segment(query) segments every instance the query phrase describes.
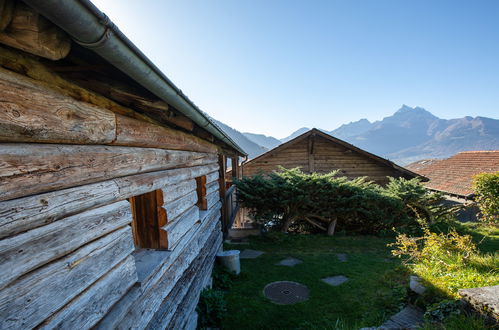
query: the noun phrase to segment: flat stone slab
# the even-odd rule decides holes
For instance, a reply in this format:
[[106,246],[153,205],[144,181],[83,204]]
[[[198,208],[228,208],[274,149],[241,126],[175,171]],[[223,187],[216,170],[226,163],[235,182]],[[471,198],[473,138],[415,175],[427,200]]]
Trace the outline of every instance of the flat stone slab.
[[417,276],[411,275],[410,277],[410,281],[409,286],[412,291],[416,293],[421,295],[426,291],[426,287],[421,283],[421,278],[420,278]]
[[458,291],[459,294],[465,302],[469,304],[472,308],[479,312],[485,313],[492,317],[496,320],[499,320],[499,285],[494,286],[482,287],[478,288],[462,289]]
[[329,277],[321,279],[324,282],[330,285],[334,286],[338,286],[348,281],[348,278],[342,275],[338,275],[338,276]]
[[240,253],[240,259],[253,259],[258,257],[265,253],[266,252],[256,250],[246,249]]
[[289,257],[282,260],[277,263],[276,264],[276,265],[292,267],[298,264],[301,264],[302,262],[301,260],[291,257]]
[[396,314],[392,317],[377,329],[418,329],[419,325],[423,323],[423,318],[424,314],[422,310],[413,306],[408,306]]
[[295,304],[296,303],[308,300],[309,296],[309,292],[308,288],[304,285],[296,282],[286,281],[279,281],[277,282],[273,282],[265,286],[263,290],[264,296],[271,300],[273,303],[283,305]]
[[337,257],[340,262],[347,262],[348,260],[347,254],[341,253],[336,254]]

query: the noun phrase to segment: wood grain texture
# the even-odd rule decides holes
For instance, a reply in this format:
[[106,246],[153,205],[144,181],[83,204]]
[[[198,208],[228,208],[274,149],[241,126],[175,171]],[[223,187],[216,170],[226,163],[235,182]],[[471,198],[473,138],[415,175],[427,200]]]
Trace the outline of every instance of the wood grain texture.
[[177,217],[196,204],[198,200],[197,192],[193,191],[182,197],[171,202],[166,202],[163,206],[167,213],[168,222],[174,221]]
[[134,257],[130,255],[122,261],[73,300],[42,323],[37,329],[89,329],[95,325],[108,311],[128,290],[137,280]]
[[126,200],[81,213],[26,232],[0,241],[0,266],[2,273],[0,280],[0,290],[15,279],[44,264],[61,257],[77,249],[87,243],[111,232],[132,222],[132,218],[130,206]]
[[179,216],[175,221],[168,223],[160,229],[165,232],[167,236],[168,246],[168,250],[173,250],[177,246],[180,241],[195,224],[197,222],[200,220],[199,208],[197,206],[193,206]]
[[201,176],[196,178],[196,182],[197,202],[197,206],[198,206],[200,210],[208,210],[206,196],[207,195],[206,176]]
[[93,144],[105,144],[110,143],[115,139],[116,133],[115,116],[113,112],[86,103],[80,102],[49,89],[29,78],[0,68],[0,88],[2,92],[0,96],[0,141],[7,142],[39,142]]
[[97,206],[105,205],[153,190],[175,185],[202,175],[212,172],[218,168],[217,164],[210,165],[168,170],[129,176],[92,184],[35,195],[7,201],[0,201],[0,238],[17,234],[30,229],[42,226],[67,216],[75,214]]
[[219,187],[219,185],[218,181],[214,181],[206,185],[206,194],[208,195],[214,192],[214,191],[218,191]]
[[210,209],[215,206],[219,201],[220,203],[220,196],[218,190],[216,190],[206,197],[207,201],[207,205],[208,209]]
[[176,150],[183,150],[212,153],[217,153],[216,146],[204,140],[193,135],[169,128],[145,122],[119,115],[116,115],[116,124],[117,128],[116,135],[116,139],[112,144],[116,145],[158,148]]
[[147,148],[95,146],[30,144],[0,144],[0,200],[6,200],[39,193],[125,176],[146,172],[158,171],[171,168],[186,167],[210,164],[217,160],[215,154],[200,153]]
[[219,174],[218,169],[217,171],[210,173],[206,175],[206,183],[208,184],[213,182],[214,181],[218,181],[219,177]]
[[197,185],[195,179],[191,179],[189,180],[183,181],[176,184],[167,186],[163,190],[164,202],[171,202],[188,194],[196,190]]
[[88,244],[67,256],[35,270],[27,274],[0,291],[0,329],[23,329],[32,328],[39,324],[66,304],[101,277],[132,252],[134,248],[130,226],[127,226]]
[[71,41],[66,33],[22,2],[16,2],[10,23],[6,27],[0,34],[0,42],[15,48],[46,58],[53,60],[58,60],[63,58],[69,53],[71,46]]

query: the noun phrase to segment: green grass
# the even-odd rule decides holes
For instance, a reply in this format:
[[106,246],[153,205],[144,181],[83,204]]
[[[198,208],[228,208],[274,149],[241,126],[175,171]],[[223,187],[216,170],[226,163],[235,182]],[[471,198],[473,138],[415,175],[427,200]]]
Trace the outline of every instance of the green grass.
[[[408,274],[397,259],[390,258],[390,249],[385,246],[393,239],[360,236],[346,237],[330,237],[322,235],[290,235],[274,234],[267,237],[252,239],[250,245],[225,246],[228,248],[242,249],[249,248],[265,251],[265,254],[256,259],[241,260],[242,272],[227,295],[228,311],[223,322],[223,329],[358,329],[364,326],[379,326],[394,313],[398,312],[405,303]],[[273,304],[264,297],[262,291],[266,284],[282,280],[295,281],[306,285],[310,291],[310,299],[305,302],[287,306]],[[323,277],[343,275],[349,278],[348,282],[336,287],[330,286],[319,280]],[[292,267],[278,266],[274,264],[287,257],[299,258],[303,263]],[[337,258],[336,253],[347,253],[348,262],[340,262]]]
[[463,224],[455,223],[451,227],[457,230],[460,234],[464,234],[472,236],[474,243],[478,246],[478,251],[470,256],[469,260],[463,261],[456,256],[450,255],[442,259],[446,262],[420,262],[415,264],[411,267],[413,271],[423,279],[430,288],[429,294],[443,299],[448,298],[459,299],[458,290],[464,288],[470,288],[497,285],[499,284],[499,228],[492,226],[488,226],[478,223],[469,223]]
[[[402,265],[400,259],[391,257],[391,249],[386,245],[394,242],[394,238],[384,238],[368,236],[346,236],[304,235],[272,233],[266,236],[251,239],[249,245],[226,245],[224,249],[253,249],[265,251],[264,255],[254,259],[241,260],[242,273],[235,278],[231,289],[226,295],[228,311],[222,323],[223,329],[357,329],[370,326],[378,326],[404,306],[409,299],[407,291],[409,274],[414,271],[426,280],[433,298],[425,301],[431,303],[446,298],[457,298],[456,292],[460,288],[499,284],[498,270],[499,230],[495,227],[486,227],[481,225],[454,223],[440,229],[447,232],[450,226],[460,233],[471,235],[480,250],[467,264],[442,268],[435,265],[414,265],[412,269]],[[282,280],[295,281],[306,285],[310,291],[310,299],[305,302],[286,306],[274,304],[263,296],[263,288],[269,283]],[[462,329],[463,324],[470,329],[483,329],[483,319],[476,317],[453,316],[440,325],[427,323],[423,329]],[[319,279],[342,274],[350,279],[336,288],[325,284]],[[303,263],[292,267],[278,266],[274,264],[287,257],[299,258]],[[348,257],[348,262],[339,262],[336,253],[345,253]]]

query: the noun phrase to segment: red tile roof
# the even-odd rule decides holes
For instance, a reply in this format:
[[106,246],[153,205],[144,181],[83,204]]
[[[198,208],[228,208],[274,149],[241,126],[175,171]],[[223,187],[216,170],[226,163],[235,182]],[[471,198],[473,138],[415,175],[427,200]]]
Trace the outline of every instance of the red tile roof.
[[471,151],[461,152],[449,158],[441,160],[435,159],[430,159],[418,161],[407,165],[406,168],[430,179],[430,181],[425,183],[425,186],[431,189],[461,196],[468,197],[473,194],[471,186],[473,176],[477,174],[486,172],[493,173],[499,171],[499,150],[493,151]]

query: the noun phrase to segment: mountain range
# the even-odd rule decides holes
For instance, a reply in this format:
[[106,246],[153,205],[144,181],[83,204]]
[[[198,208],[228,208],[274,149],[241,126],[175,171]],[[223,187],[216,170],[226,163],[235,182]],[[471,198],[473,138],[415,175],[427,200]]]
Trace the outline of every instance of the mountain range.
[[[371,122],[367,119],[363,119],[343,125],[331,131],[320,129],[326,133],[343,140],[372,153],[391,160],[401,165],[405,165],[414,161],[430,158],[447,158],[461,151],[478,150],[499,150],[499,120],[485,117],[468,117],[453,119],[441,119],[421,107],[411,107],[404,105],[393,114],[378,121]],[[249,158],[253,158],[264,152],[292,139],[310,129],[305,127],[299,129],[287,137],[279,140],[274,137],[251,133],[241,133],[223,124],[219,123],[226,132],[244,149],[248,152]]]

